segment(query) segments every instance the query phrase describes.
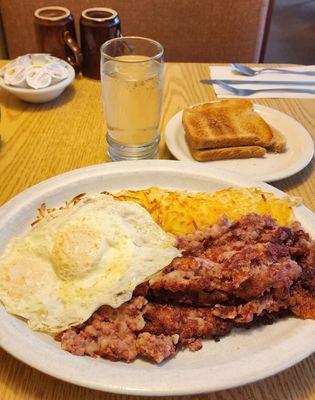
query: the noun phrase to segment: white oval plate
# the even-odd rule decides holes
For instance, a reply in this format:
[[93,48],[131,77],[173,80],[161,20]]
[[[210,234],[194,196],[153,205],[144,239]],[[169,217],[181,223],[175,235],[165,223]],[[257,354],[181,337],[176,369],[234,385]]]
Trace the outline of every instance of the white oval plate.
[[[249,383],[270,376],[295,364],[315,351],[315,321],[288,318],[272,325],[244,331],[237,330],[217,343],[213,341],[205,341],[203,349],[197,353],[186,351],[178,353],[176,357],[158,366],[141,360],[128,364],[72,355],[60,349],[60,345],[47,335],[29,330],[25,322],[5,312],[4,308],[0,306],[0,345],[18,359],[43,372],[68,382],[87,387],[110,392],[153,396],[193,394],[221,390]],[[82,192],[97,193],[105,190],[113,192],[128,188],[133,189],[145,188],[155,185],[163,188],[196,191],[214,191],[224,187],[241,187],[256,186],[280,196],[285,194],[265,183],[258,183],[232,173],[216,170],[203,165],[173,161],[137,161],[97,165],[73,171],[45,181],[27,190],[14,198],[0,208],[0,253],[13,235],[20,234],[27,229],[36,216],[38,207],[43,201],[50,207],[54,207]],[[298,206],[296,210],[296,217],[314,237],[315,231],[315,215],[303,206]]]
[[[212,167],[239,173],[250,178],[262,181],[271,182],[288,177],[298,172],[306,166],[312,159],[314,152],[314,144],[312,138],[307,130],[298,122],[293,118],[284,113],[271,108],[256,104],[254,104],[254,110],[259,113],[270,126],[278,130],[286,137],[287,143],[287,148],[286,152],[278,154],[272,153],[268,153],[262,158],[241,159],[210,161],[201,163]],[[185,137],[185,132],[182,123],[182,110],[171,118],[166,126],[165,135],[166,145],[177,160],[199,162],[194,160],[189,150]]]

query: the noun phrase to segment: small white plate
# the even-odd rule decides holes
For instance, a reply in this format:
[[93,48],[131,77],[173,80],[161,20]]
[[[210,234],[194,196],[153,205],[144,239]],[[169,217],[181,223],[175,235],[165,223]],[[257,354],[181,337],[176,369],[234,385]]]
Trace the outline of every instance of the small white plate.
[[[278,154],[268,153],[262,158],[223,160],[203,162],[205,164],[210,165],[215,168],[236,172],[254,179],[262,181],[270,182],[289,177],[303,169],[312,159],[314,152],[314,144],[312,138],[307,130],[298,122],[293,118],[284,113],[271,108],[260,105],[254,104],[254,110],[259,113],[270,126],[279,131],[286,137],[287,143],[287,150],[283,153]],[[170,151],[178,160],[199,162],[194,160],[189,150],[185,137],[185,132],[182,123],[182,110],[171,118],[166,127],[165,134],[166,143]]]
[[[182,350],[173,358],[160,365],[155,365],[139,359],[130,364],[86,357],[78,357],[62,350],[60,344],[47,335],[29,330],[25,322],[7,313],[0,304],[0,346],[17,358],[40,371],[71,383],[103,391],[137,395],[156,396],[193,394],[221,390],[249,383],[267,377],[283,370],[297,363],[315,351],[315,321],[298,319],[293,317],[281,320],[272,325],[258,327],[250,330],[235,329],[230,335],[221,339],[219,343],[209,340],[204,342],[204,347],[197,353]],[[227,187],[257,187],[281,197],[285,194],[271,186],[253,181],[235,174],[214,169],[210,166],[176,161],[151,161],[122,162],[97,165],[80,169],[55,177],[30,188],[17,196],[0,208],[0,254],[11,237],[22,234],[29,226],[37,214],[37,207],[44,201],[50,207],[54,207],[82,192],[91,193],[98,193],[105,190],[114,192],[129,188],[136,189],[157,186],[168,189],[210,192]],[[315,215],[302,205],[294,209],[296,217],[307,231],[315,237]]]

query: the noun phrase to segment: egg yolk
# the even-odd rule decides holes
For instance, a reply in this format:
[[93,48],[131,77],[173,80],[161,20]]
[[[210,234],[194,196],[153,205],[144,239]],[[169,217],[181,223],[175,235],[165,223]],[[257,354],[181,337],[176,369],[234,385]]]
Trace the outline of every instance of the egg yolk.
[[96,268],[104,253],[107,247],[105,240],[98,234],[87,226],[76,226],[72,225],[68,226],[57,234],[52,252],[52,261],[56,272],[61,279],[66,280],[70,280],[82,277]]

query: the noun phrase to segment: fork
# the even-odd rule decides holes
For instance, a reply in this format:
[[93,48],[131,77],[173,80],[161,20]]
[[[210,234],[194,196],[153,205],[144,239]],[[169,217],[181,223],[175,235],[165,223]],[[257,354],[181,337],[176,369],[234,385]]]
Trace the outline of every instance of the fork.
[[237,95],[244,96],[248,96],[256,93],[263,92],[285,92],[300,93],[304,93],[315,94],[315,89],[295,88],[281,88],[259,89],[245,89],[237,88],[226,83],[220,80],[217,80],[216,83],[217,84],[223,88]]
[[302,75],[315,76],[315,71],[294,71],[281,68],[264,68],[260,70],[256,70],[245,65],[237,63],[230,64],[233,69],[239,72],[244,75],[249,76],[254,76],[267,71],[273,71],[281,73],[290,74]]

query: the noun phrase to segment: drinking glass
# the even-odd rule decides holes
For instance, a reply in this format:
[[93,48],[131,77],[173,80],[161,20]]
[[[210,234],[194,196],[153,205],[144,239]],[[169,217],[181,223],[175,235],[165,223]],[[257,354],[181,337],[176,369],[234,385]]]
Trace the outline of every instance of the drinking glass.
[[113,161],[155,158],[158,152],[158,147],[160,139],[159,128],[162,100],[163,76],[163,47],[157,42],[148,38],[136,37],[120,37],[105,42],[101,48],[101,70],[102,94],[107,127],[107,140],[109,147],[108,153]]

